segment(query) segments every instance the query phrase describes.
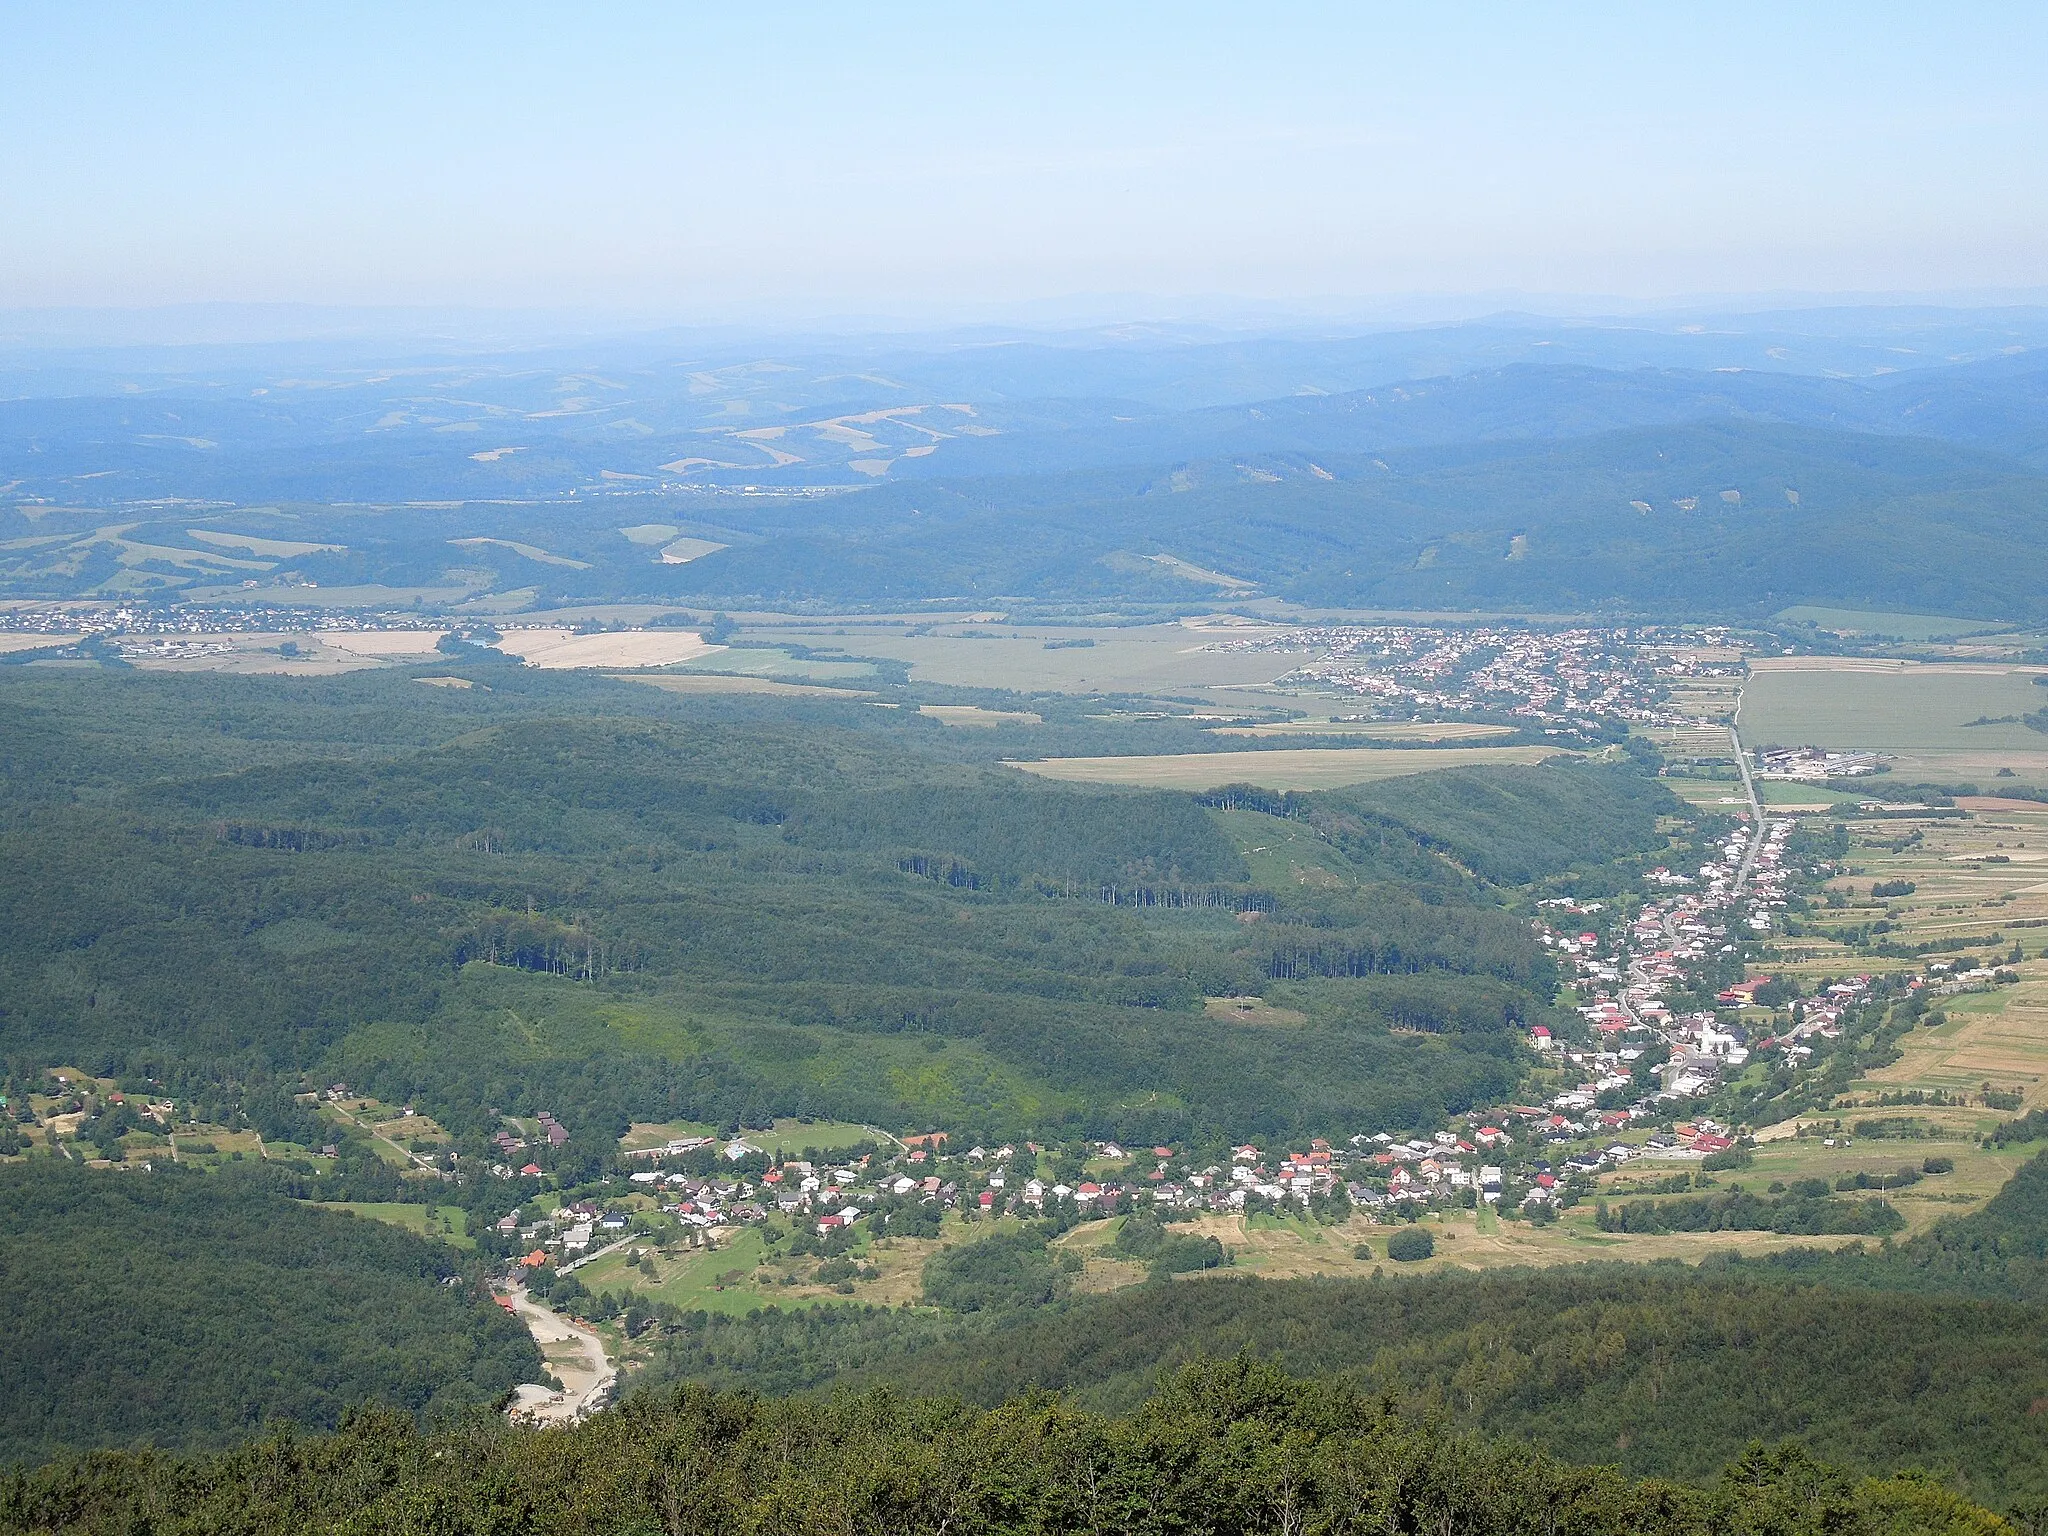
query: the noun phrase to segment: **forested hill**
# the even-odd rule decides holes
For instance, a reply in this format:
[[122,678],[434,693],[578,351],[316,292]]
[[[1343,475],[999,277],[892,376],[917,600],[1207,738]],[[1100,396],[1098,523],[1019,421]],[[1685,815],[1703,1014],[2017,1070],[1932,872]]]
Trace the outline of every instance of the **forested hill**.
[[1548,1532],[1592,1536],[2004,1536],[2014,1528],[1961,1496],[1924,1479],[1857,1479],[1793,1449],[1748,1452],[1709,1489],[1633,1481],[1614,1471],[1570,1466],[1511,1443],[1482,1441],[1392,1415],[1370,1400],[1240,1361],[1191,1369],[1129,1419],[1104,1419],[1045,1396],[1020,1399],[988,1412],[882,1393],[818,1403],[691,1392],[634,1405],[572,1429],[522,1432],[480,1425],[428,1436],[402,1421],[366,1415],[334,1437],[266,1441],[220,1457],[192,1461],[109,1456],[38,1472],[0,1489],[0,1531],[275,1536],[322,1532],[633,1536],[654,1531],[876,1531],[918,1536],[1060,1531],[1082,1536],[1165,1536],[1185,1532],[1478,1533]]
[[232,1170],[211,1177],[166,1166],[153,1173],[93,1172],[59,1159],[0,1165],[0,1465],[43,1458],[64,1449],[114,1445],[215,1446],[242,1440],[276,1420],[324,1429],[365,1403],[431,1416],[494,1402],[521,1381],[539,1381],[545,1365],[527,1333],[460,1273],[457,1250],[377,1222],[288,1200]]
[[1872,1250],[1858,1243],[1833,1252],[1797,1249],[1744,1263],[1742,1272],[1794,1278],[1802,1282],[1934,1294],[1946,1294],[2048,1302],[2048,1154],[2030,1159],[1984,1207],[1966,1216],[1948,1218],[1911,1239]]
[[1034,1389],[1058,1389],[1091,1408],[1127,1412],[1156,1390],[1163,1369],[1244,1351],[1298,1373],[1337,1376],[1362,1391],[1440,1409],[1463,1427],[1522,1438],[1575,1462],[1618,1465],[1632,1474],[1703,1480],[1753,1440],[1797,1439],[1819,1455],[1870,1472],[1927,1468],[1994,1504],[2048,1496],[2048,1436],[2030,1405],[2048,1392],[2048,1349],[2038,1308],[1958,1299],[1771,1285],[1697,1273],[1676,1265],[1585,1265],[1538,1271],[1354,1281],[1278,1281],[1235,1277],[1143,1286],[979,1326],[857,1312],[706,1318],[668,1344],[648,1378],[802,1392],[881,1384],[992,1405]]
[[[287,681],[12,673],[0,679],[0,709],[16,709],[0,839],[0,1047],[30,1065],[80,1065],[234,1105],[341,1078],[398,1103],[417,1099],[477,1151],[503,1115],[551,1108],[600,1156],[628,1120],[746,1122],[802,1113],[1008,1139],[1052,1129],[1148,1138],[1417,1127],[1514,1089],[1525,1027],[1548,1016],[1555,971],[1515,907],[1526,879],[1665,847],[1657,817],[1684,808],[1630,765],[1487,770],[1275,806],[1323,831],[1333,862],[1322,884],[1251,879],[1244,817],[1184,794],[1051,785],[1002,766],[910,712],[852,704],[673,700],[653,690],[591,679],[583,693],[480,662],[478,700],[395,673],[307,687]],[[1283,1031],[1210,1017],[1203,1002],[1285,984],[1306,1023]]]

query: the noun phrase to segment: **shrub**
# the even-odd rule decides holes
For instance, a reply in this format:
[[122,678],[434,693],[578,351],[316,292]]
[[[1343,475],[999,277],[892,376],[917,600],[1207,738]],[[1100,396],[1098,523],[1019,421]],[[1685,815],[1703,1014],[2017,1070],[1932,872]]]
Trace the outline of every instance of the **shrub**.
[[1427,1259],[1434,1254],[1434,1239],[1432,1233],[1420,1226],[1409,1226],[1401,1229],[1390,1236],[1386,1244],[1387,1257],[1397,1262],[1412,1262]]

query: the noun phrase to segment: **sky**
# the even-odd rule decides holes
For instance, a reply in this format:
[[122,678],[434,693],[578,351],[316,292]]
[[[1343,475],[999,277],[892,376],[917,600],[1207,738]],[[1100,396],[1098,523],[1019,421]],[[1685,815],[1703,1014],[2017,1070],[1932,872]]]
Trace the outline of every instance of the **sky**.
[[215,304],[574,306],[699,321],[842,313],[978,316],[1081,301],[1140,308],[1227,301],[1362,311],[1440,296],[1590,296],[1612,304],[1729,295],[1990,295],[2048,289],[2048,7],[2004,4],[1284,4],[729,4],[313,3],[130,5],[0,0],[0,309]]

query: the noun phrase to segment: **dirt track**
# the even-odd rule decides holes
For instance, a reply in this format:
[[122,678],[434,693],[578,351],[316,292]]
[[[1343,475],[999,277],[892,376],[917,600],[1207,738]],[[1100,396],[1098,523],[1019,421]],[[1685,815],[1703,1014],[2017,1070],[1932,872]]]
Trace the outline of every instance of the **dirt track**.
[[540,1348],[552,1372],[564,1382],[563,1392],[549,1392],[534,1386],[522,1387],[512,1413],[543,1424],[573,1422],[604,1405],[617,1379],[617,1369],[607,1358],[601,1339],[588,1328],[531,1300],[522,1288],[504,1293]]

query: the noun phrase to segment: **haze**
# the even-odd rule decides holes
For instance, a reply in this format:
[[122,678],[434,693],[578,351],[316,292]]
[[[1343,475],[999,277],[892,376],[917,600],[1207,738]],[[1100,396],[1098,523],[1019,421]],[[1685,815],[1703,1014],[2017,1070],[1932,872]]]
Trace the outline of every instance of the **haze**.
[[1701,295],[1843,292],[2010,296],[2044,282],[2043,14],[2037,7],[1721,6],[1682,15],[1637,7],[1238,7],[826,8],[439,6],[258,7],[12,6],[3,9],[11,68],[0,110],[0,306],[145,306],[194,301],[603,306],[674,318],[756,320],[795,313],[959,316],[1077,295],[1230,296],[1322,308],[1399,295],[1598,295],[1611,301]]

